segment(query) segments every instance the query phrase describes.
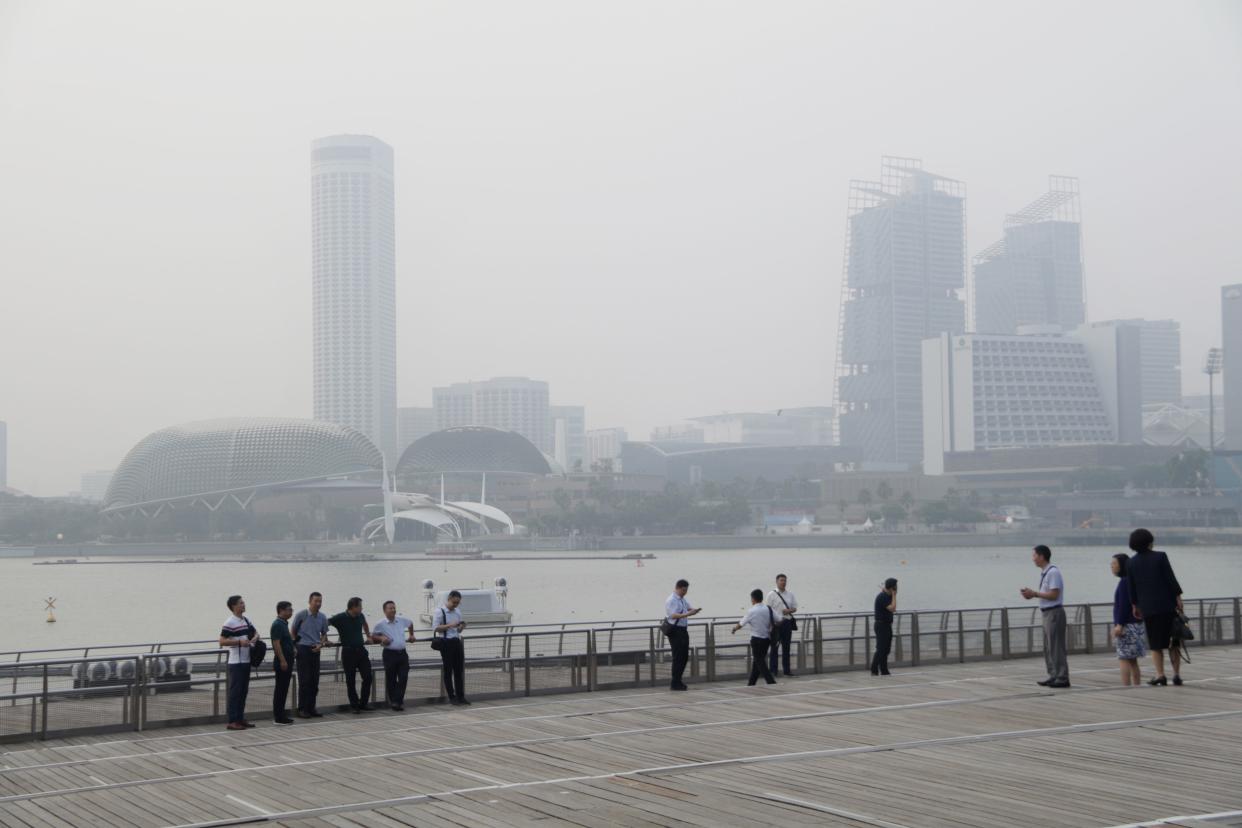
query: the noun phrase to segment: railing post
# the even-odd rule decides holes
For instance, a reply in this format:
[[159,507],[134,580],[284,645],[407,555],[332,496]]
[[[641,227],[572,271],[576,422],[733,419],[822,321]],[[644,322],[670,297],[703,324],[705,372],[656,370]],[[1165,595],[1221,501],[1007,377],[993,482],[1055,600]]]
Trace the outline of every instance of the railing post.
[[[649,667],[650,683],[651,687],[656,685],[656,658],[655,635],[655,628],[649,626]],[[688,633],[688,624],[687,626],[687,635]]]
[[1200,646],[1207,646],[1206,621],[1206,614],[1204,610],[1204,604],[1203,599],[1199,599],[1198,603],[1199,609],[1199,623],[1200,629],[1199,642]]
[[1001,611],[1001,656],[1002,660],[1008,660],[1011,656],[1010,633],[1010,626],[1008,609],[1002,606]]
[[918,613],[914,612],[910,614],[911,620],[911,665],[917,667],[920,663],[920,653],[919,630]]
[[1090,603],[1084,606],[1084,633],[1085,649],[1087,654],[1092,654],[1094,649],[1093,646],[1093,623]]
[[708,623],[706,630],[706,642],[705,647],[706,669],[706,681],[711,682],[715,681],[715,667],[716,663],[715,646],[715,625]]
[[963,614],[961,610],[958,610],[957,613],[959,645],[959,663],[963,663],[966,661]]
[[142,725],[140,720],[141,700],[145,692],[145,677],[146,673],[145,660],[144,656],[135,656],[135,673],[130,702],[130,716],[136,731],[141,731]]
[[[868,667],[872,657],[872,647],[871,638],[872,626],[869,619],[865,617],[863,619],[864,630],[863,641],[864,642],[863,655],[864,667]],[[854,666],[854,648],[853,644],[854,638],[851,631],[851,643],[850,666]],[[858,618],[856,615],[852,620],[851,625],[852,629],[858,623]],[[898,646],[900,646],[900,640],[898,640]]]
[[592,692],[598,690],[598,656],[596,647],[595,630],[587,630],[587,651],[588,655],[587,676],[587,689]]
[[42,672],[42,703],[40,733],[40,740],[46,740],[48,717],[48,665],[44,662]]
[[524,636],[524,647],[525,651],[524,664],[524,670],[525,682],[524,695],[528,697],[531,695],[531,671],[530,636],[527,632]]
[[817,675],[823,672],[823,641],[822,618],[816,617],[814,620],[815,627],[814,648],[814,671]]

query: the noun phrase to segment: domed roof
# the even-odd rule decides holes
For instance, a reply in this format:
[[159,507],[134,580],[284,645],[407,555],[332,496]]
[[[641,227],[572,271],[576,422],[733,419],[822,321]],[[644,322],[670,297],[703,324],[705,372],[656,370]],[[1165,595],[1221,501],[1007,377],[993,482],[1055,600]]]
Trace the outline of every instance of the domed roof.
[[173,500],[191,496],[381,469],[381,451],[361,432],[348,427],[320,421],[288,418],[238,418],[195,422],[162,429],[149,435],[133,447],[115,471],[104,500],[104,510],[151,502]]
[[518,433],[484,426],[465,426],[446,429],[428,434],[412,443],[402,455],[397,468],[398,473],[479,472],[504,472],[547,476],[552,471],[545,457],[534,444]]

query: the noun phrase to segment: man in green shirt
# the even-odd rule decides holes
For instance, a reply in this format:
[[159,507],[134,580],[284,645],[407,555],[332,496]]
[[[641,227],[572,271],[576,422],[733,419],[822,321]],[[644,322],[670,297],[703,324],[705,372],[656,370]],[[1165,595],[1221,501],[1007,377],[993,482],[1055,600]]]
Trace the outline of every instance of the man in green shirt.
[[293,669],[295,648],[289,631],[288,620],[293,614],[291,601],[279,601],[276,606],[277,618],[271,623],[270,636],[274,653],[275,686],[273,696],[273,715],[275,723],[281,725],[293,724],[293,720],[286,715],[286,703]]
[[[350,706],[354,713],[373,710],[369,703],[373,679],[370,658],[364,644],[371,636],[369,625],[362,611],[362,598],[353,596],[348,600],[346,611],[335,615],[329,620],[329,624],[337,629],[339,636],[339,644],[342,648],[342,663],[345,673],[347,694]],[[362,675],[361,698],[355,688],[355,678],[360,671]]]

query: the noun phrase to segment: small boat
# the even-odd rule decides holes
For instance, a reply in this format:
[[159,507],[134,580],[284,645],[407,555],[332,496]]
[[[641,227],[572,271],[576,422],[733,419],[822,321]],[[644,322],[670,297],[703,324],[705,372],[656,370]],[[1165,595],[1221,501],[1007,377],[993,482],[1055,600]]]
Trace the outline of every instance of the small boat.
[[[459,609],[465,622],[476,625],[506,625],[512,622],[512,614],[507,608],[507,578],[499,577],[494,580],[494,586],[491,590],[481,586],[477,588],[456,588],[462,597]],[[437,590],[433,581],[425,580],[422,584],[424,590],[425,610],[420,616],[422,621],[430,625],[437,610],[443,606],[451,589]]]

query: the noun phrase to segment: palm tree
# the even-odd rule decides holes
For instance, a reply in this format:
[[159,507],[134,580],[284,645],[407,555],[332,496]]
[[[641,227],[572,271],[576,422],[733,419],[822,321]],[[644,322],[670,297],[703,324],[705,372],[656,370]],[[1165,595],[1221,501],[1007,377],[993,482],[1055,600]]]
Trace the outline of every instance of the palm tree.
[[909,490],[904,491],[899,500],[900,503],[908,512],[914,504],[914,498],[912,494]]
[[857,498],[860,505],[867,507],[872,502],[873,498],[871,491],[865,488],[859,491]]
[[893,489],[887,480],[882,480],[877,487],[876,493],[882,502],[886,502],[893,496]]

